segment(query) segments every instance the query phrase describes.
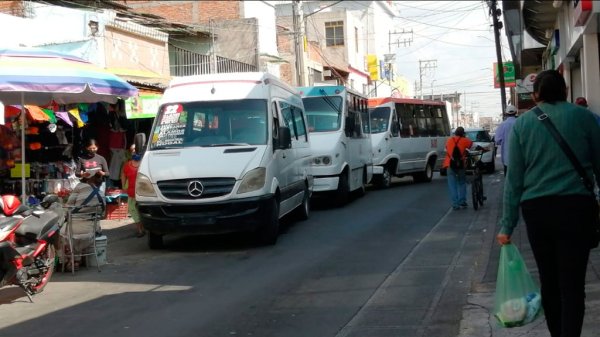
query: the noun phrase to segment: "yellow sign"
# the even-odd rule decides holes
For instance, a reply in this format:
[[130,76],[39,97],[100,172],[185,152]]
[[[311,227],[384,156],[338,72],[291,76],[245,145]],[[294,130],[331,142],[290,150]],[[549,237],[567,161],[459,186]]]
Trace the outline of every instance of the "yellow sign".
[[379,68],[377,56],[373,54],[369,54],[366,56],[367,62],[367,67],[370,75],[370,79],[374,81],[379,80]]
[[[21,178],[22,176],[21,172],[22,164],[15,164],[15,167],[11,169],[10,170],[10,174],[11,178]],[[25,164],[25,177],[28,178],[30,177],[30,164]]]

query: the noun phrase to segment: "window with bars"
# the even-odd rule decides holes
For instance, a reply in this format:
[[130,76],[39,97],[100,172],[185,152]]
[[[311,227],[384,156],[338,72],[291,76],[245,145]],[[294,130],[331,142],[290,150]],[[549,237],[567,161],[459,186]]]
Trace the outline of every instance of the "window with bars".
[[326,38],[326,46],[344,46],[344,25],[343,21],[336,21],[334,22],[325,22]]

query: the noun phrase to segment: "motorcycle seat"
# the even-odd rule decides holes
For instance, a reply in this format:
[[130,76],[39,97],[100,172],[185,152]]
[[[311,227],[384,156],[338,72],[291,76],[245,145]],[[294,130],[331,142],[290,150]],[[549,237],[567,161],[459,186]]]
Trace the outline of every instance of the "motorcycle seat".
[[16,234],[27,237],[31,239],[36,239],[44,233],[48,231],[53,226],[54,226],[59,219],[60,215],[53,211],[47,210],[39,215],[39,218],[32,215],[24,219],[23,223],[20,226],[16,231]]

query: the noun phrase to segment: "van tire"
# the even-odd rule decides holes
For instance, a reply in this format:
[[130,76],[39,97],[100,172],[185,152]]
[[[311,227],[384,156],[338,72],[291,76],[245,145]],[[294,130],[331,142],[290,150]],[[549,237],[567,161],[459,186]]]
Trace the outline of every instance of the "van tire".
[[496,158],[492,157],[492,161],[491,162],[486,164],[486,173],[491,174],[495,172],[495,159]]
[[377,176],[375,182],[376,186],[380,188],[389,188],[391,185],[392,175],[390,167],[386,164],[383,168],[383,172],[382,174]]
[[256,233],[256,237],[259,244],[264,245],[273,245],[277,242],[279,231],[279,202],[277,198],[273,198],[270,203],[268,207],[267,214],[264,220],[264,224],[257,229]]
[[340,175],[339,179],[338,188],[336,192],[336,198],[335,198],[337,206],[343,206],[348,203],[349,199],[350,190],[348,173],[345,171]]
[[426,165],[424,171],[417,173],[413,174],[413,177],[416,182],[429,182],[432,180],[433,176],[433,166],[430,160]]
[[151,250],[155,250],[163,248],[164,245],[163,240],[163,236],[158,234],[153,233],[148,231],[147,234],[147,240],[148,246]]
[[301,204],[296,208],[295,213],[295,214],[300,221],[308,220],[310,216],[310,192],[307,185],[305,185],[304,190],[303,200]]

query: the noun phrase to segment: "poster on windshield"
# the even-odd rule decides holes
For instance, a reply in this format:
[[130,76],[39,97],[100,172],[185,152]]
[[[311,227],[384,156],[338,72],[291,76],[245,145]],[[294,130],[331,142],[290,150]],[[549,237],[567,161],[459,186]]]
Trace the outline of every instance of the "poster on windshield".
[[152,143],[156,146],[171,146],[183,144],[184,137],[187,120],[187,112],[183,110],[182,104],[173,104],[169,105],[164,105],[160,120],[154,130],[152,137]]

